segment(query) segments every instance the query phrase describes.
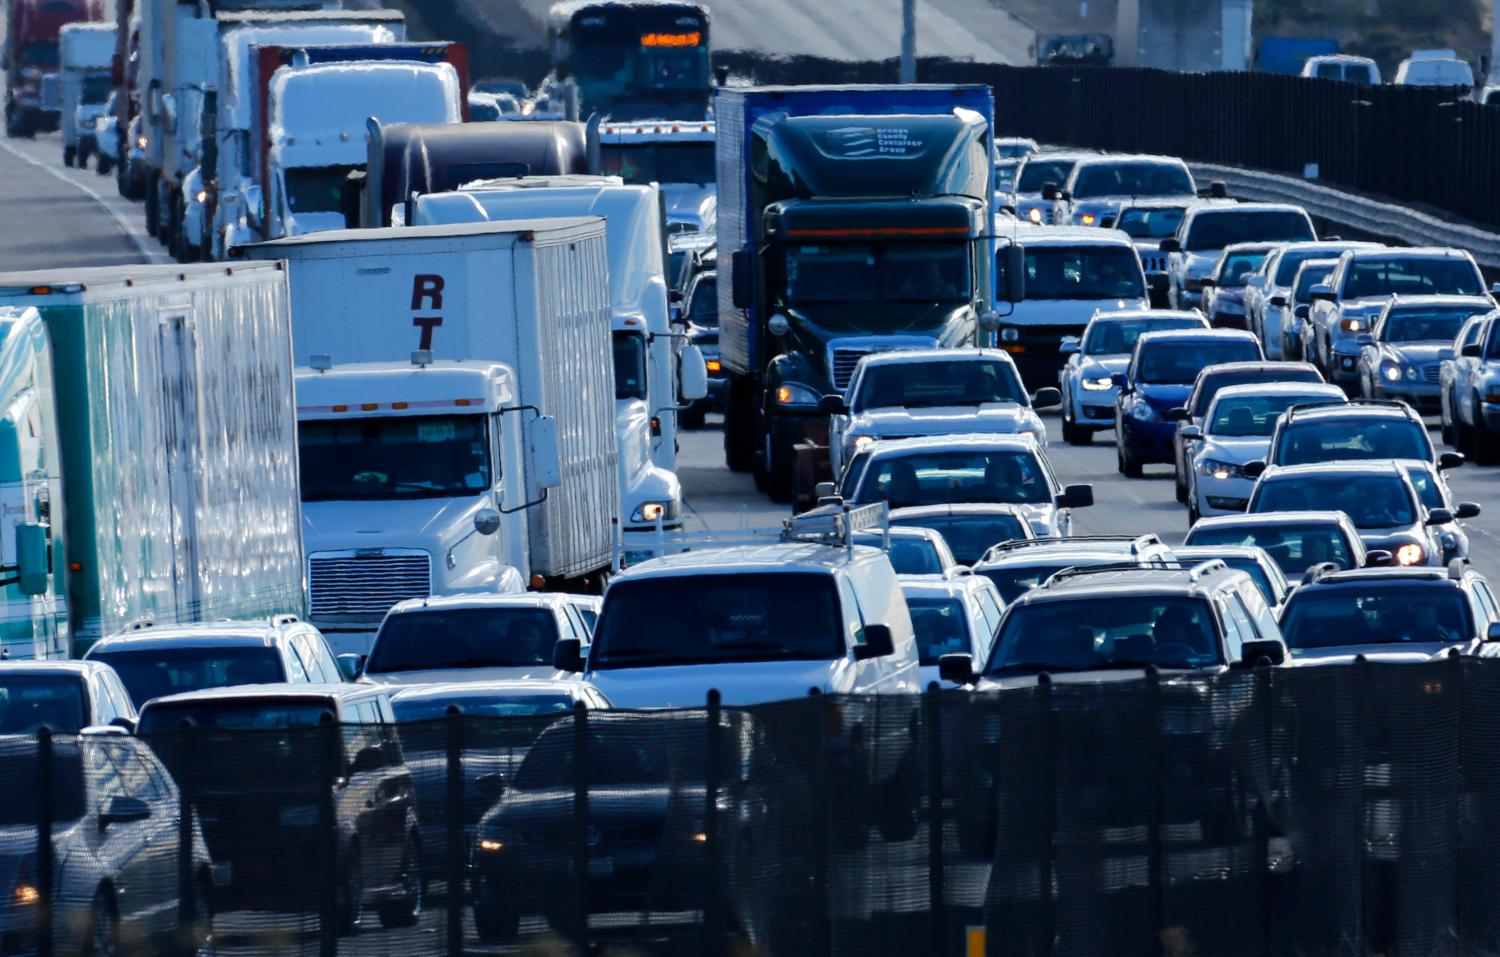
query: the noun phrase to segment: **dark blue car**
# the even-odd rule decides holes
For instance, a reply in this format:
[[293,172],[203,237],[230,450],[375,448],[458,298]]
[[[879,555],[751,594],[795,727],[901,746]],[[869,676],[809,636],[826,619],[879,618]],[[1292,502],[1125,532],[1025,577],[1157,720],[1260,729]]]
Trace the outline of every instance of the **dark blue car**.
[[1139,477],[1145,464],[1172,462],[1176,423],[1168,414],[1185,403],[1201,368],[1218,363],[1264,360],[1259,340],[1252,334],[1243,330],[1214,329],[1210,330],[1171,330],[1143,334],[1137,341],[1127,371],[1113,376],[1119,388],[1115,416],[1118,470],[1128,477]]

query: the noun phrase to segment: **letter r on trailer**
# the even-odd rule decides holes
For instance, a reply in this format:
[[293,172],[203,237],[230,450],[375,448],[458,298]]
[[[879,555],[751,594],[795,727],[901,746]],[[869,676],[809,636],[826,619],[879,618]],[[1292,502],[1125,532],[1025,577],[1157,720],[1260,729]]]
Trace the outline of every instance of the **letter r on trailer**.
[[[418,274],[414,278],[411,308],[415,310],[421,308],[423,300],[428,300],[431,308],[439,310],[443,308],[442,297],[445,281],[440,275],[424,274]],[[423,348],[427,347],[425,343]]]

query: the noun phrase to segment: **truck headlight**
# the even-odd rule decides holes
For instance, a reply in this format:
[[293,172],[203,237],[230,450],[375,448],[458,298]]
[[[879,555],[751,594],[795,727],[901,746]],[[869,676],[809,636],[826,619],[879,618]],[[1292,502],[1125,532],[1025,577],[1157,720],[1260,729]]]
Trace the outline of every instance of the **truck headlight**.
[[636,508],[632,515],[631,522],[642,523],[654,523],[658,521],[669,522],[676,520],[680,512],[680,504],[675,500],[665,502],[657,501],[646,501]]
[[136,147],[142,150],[147,149],[148,143],[147,137],[139,136],[136,141]]
[[1425,557],[1423,549],[1415,543],[1407,543],[1399,547],[1396,552],[1396,559],[1401,566],[1412,566],[1421,563]]
[[1113,384],[1112,377],[1106,375],[1097,377],[1082,377],[1081,382],[1083,389],[1090,391],[1102,391],[1110,389]]
[[778,405],[785,406],[816,406],[821,398],[811,389],[805,386],[797,384],[782,384],[775,389],[775,398]]

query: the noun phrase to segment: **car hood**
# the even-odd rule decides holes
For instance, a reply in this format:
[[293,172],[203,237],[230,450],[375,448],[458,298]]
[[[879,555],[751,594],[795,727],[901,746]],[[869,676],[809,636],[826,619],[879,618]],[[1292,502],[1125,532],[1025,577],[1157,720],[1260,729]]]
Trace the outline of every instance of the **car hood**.
[[1358,656],[1362,656],[1368,661],[1378,663],[1420,663],[1443,657],[1456,644],[1452,643],[1387,643],[1328,647],[1290,651],[1288,664],[1301,667],[1336,664],[1352,664]]
[[718,689],[724,706],[739,706],[804,697],[813,687],[823,692],[852,690],[853,666],[847,659],[836,660],[743,662],[613,669],[589,671],[588,678],[617,708],[634,709],[702,707],[711,689]]
[[1146,384],[1138,387],[1138,393],[1151,407],[1159,412],[1164,412],[1181,407],[1185,404],[1192,390],[1192,385],[1160,384]]
[[439,669],[363,674],[359,682],[384,686],[396,689],[403,687],[444,683],[461,683],[482,681],[538,680],[568,679],[570,674],[558,671],[549,663],[523,666],[458,669]]
[[1397,356],[1409,364],[1424,365],[1437,362],[1441,359],[1439,353],[1443,350],[1452,348],[1452,342],[1413,342],[1409,343],[1382,343],[1383,350],[1392,355]]
[[1130,357],[1127,353],[1119,355],[1107,355],[1086,357],[1080,364],[1080,370],[1083,375],[1090,377],[1106,375],[1112,375],[1125,372],[1129,365]]
[[878,437],[963,433],[1016,433],[1037,422],[1029,408],[1013,403],[987,403],[976,407],[882,408],[860,412],[852,418],[850,429],[851,433]]
[[1240,464],[1265,458],[1269,448],[1270,438],[1214,438],[1205,444],[1200,454],[1205,457],[1216,459],[1234,464]]

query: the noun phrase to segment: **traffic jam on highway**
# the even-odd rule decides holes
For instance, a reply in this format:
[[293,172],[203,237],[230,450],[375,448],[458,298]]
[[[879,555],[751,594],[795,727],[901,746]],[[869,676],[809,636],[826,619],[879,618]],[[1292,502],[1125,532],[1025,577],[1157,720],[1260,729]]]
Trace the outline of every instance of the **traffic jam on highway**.
[[[758,867],[753,842],[722,844],[711,822],[803,787],[769,717],[741,724],[720,714],[819,695],[980,700],[1044,686],[1172,680],[1500,656],[1500,599],[1470,560],[1480,503],[1456,500],[1448,476],[1500,458],[1500,306],[1470,252],[1330,237],[1300,205],[1239,201],[1174,157],[1054,149],[996,134],[997,105],[986,85],[760,87],[710,80],[707,11],[691,3],[572,3],[555,10],[560,62],[537,91],[471,83],[465,44],[410,39],[397,11],[123,2],[113,23],[81,2],[10,3],[10,41],[27,40],[25,11],[72,11],[52,29],[57,110],[41,96],[7,96],[8,136],[58,135],[63,163],[112,175],[177,264],[0,273],[0,559],[5,577],[0,672],[0,952],[113,955],[149,942],[208,954],[245,932],[244,913],[311,912],[314,937],[422,926],[446,906],[459,935],[505,945],[596,912],[695,910],[677,895],[699,867]],[[905,798],[914,763],[840,723],[824,758],[872,799],[856,840],[910,841],[926,815],[952,814],[965,854],[994,854],[995,807]],[[1119,483],[1170,471],[1182,521],[1114,536],[1082,532],[1095,484],[1062,482],[1049,454],[1112,434]],[[773,527],[694,528],[678,474],[680,446],[722,422],[724,472],[746,473],[788,516]],[[776,781],[719,765],[699,730],[705,707],[721,741]],[[460,745],[443,729],[461,716],[492,721]],[[339,727],[331,757],[295,736]],[[730,921],[754,939],[755,909]],[[640,66],[617,74],[600,51]]]

